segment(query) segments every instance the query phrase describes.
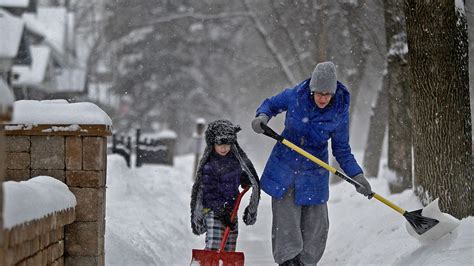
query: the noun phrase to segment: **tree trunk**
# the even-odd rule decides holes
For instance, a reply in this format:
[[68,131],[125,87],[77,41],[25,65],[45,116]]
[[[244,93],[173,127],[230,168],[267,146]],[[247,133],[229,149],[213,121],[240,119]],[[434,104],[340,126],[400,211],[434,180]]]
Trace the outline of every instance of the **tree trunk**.
[[[362,1],[360,2],[348,1],[342,1],[340,4],[344,15],[348,18],[346,26],[349,34],[348,38],[351,40],[351,47],[347,47],[351,50],[352,56],[352,61],[350,64],[350,73],[347,78],[347,82],[348,88],[351,94],[350,101],[350,107],[349,118],[351,122],[355,112],[355,108],[357,105],[358,96],[361,89],[360,85],[366,69],[367,67],[368,55],[368,51],[366,46],[364,33],[361,25],[363,22],[363,8],[366,2]],[[342,181],[341,179],[333,174],[331,174],[330,179],[332,184]],[[342,171],[338,162],[332,157],[332,165],[339,170]]]
[[350,64],[351,72],[347,78],[347,84],[351,94],[350,113],[350,119],[351,121],[357,105],[358,96],[361,89],[360,87],[363,76],[367,67],[368,51],[362,26],[364,13],[363,12],[363,8],[365,4],[365,1],[342,1],[340,4],[345,16],[348,18],[346,27],[349,34],[348,38],[351,40],[351,46],[347,48],[351,49],[352,61]]
[[[412,187],[412,122],[410,98],[411,94],[409,85],[408,76],[409,70],[408,65],[403,54],[389,55],[388,60],[388,76],[389,105],[388,142],[388,169],[394,172],[396,178],[389,180],[389,186],[391,193],[400,193],[407,189]],[[406,42],[403,43],[406,47]]]
[[388,92],[386,83],[388,79],[386,72],[383,77],[383,81],[382,88],[379,90],[375,105],[372,109],[370,120],[367,142],[364,154],[364,160],[363,162],[365,174],[366,177],[377,177],[382,152],[383,148],[383,142],[385,134],[387,124],[388,114]]
[[387,57],[387,90],[389,93],[388,104],[389,108],[388,117],[388,169],[395,173],[395,179],[388,180],[391,193],[399,193],[411,187],[412,183],[412,135],[411,128],[412,122],[410,102],[411,94],[408,78],[407,48],[406,35],[405,16],[403,10],[403,0],[391,1],[385,0],[384,6],[386,22],[387,46],[388,50]]
[[328,3],[324,0],[319,3],[320,7],[318,10],[317,15],[319,31],[318,42],[317,47],[317,51],[316,56],[317,54],[316,62],[318,63],[323,62],[329,60],[328,55],[328,38],[327,34],[328,22],[328,14],[327,16],[328,8]]
[[448,212],[458,218],[466,217],[474,214],[472,206],[472,173],[471,148],[472,136],[471,115],[469,103],[469,91],[467,25],[465,17],[455,6],[454,1],[443,0],[431,1],[405,0],[405,11],[407,15],[407,35],[409,51],[410,73],[410,82],[412,89],[413,130],[415,165],[415,180],[416,192],[424,204],[428,203],[435,198],[439,197],[442,211]]
[[387,50],[387,72],[384,76],[383,84],[374,113],[371,120],[367,149],[364,157],[365,169],[368,176],[377,176],[383,141],[386,126],[385,122],[387,117],[389,118],[388,161],[388,165],[389,169],[395,172],[396,179],[389,181],[391,193],[396,193],[401,192],[411,186],[411,145],[412,147],[411,133],[410,94],[407,77],[408,66],[405,58],[407,50],[406,45],[405,23],[404,18],[402,1],[384,1],[384,8]]

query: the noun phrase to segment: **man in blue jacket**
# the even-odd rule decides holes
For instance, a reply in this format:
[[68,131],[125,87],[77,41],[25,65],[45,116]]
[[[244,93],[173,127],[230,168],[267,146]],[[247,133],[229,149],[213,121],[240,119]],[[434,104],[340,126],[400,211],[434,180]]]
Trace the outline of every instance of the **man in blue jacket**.
[[[264,170],[261,180],[261,188],[272,197],[272,249],[275,262],[281,265],[315,265],[323,255],[327,239],[329,224],[327,206],[329,194],[329,172],[321,167],[278,142],[274,147]],[[258,133],[264,133],[261,124],[267,124],[270,118],[286,111],[285,126],[281,136],[327,163],[328,159],[328,140],[331,139],[333,153],[344,172],[364,186],[356,189],[365,196],[371,195],[371,186],[365,178],[362,170],[354,158],[349,143],[349,114],[350,96],[346,87],[341,83],[337,81],[335,67],[332,62],[324,62],[316,65],[310,79],[305,80],[293,88],[289,88],[274,96],[265,100],[256,111],[256,117],[252,122],[252,129]]]

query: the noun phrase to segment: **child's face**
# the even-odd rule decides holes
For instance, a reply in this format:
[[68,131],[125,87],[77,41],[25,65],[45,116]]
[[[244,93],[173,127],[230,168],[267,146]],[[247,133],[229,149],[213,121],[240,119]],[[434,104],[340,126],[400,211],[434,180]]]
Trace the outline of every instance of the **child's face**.
[[230,150],[231,145],[227,144],[223,144],[219,145],[218,144],[214,144],[214,149],[219,155],[223,156],[227,155]]

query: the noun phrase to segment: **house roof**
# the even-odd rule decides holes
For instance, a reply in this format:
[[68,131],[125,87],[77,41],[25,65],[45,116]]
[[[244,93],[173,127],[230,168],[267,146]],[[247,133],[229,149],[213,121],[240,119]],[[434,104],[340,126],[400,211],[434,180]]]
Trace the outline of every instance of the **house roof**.
[[47,26],[40,21],[38,19],[35,13],[31,13],[27,12],[22,14],[22,18],[25,23],[25,27],[30,31],[45,38],[46,38],[50,35],[52,35],[55,33],[48,31]]
[[66,33],[67,11],[64,7],[40,7],[37,11],[37,19],[45,26],[48,33],[47,36],[47,41],[56,49],[61,53],[64,53],[65,49]]
[[2,40],[0,43],[0,58],[15,58],[19,50],[20,43],[21,39],[23,33],[24,23],[21,19],[16,17],[12,15],[8,12],[0,8],[0,31],[2,34]]
[[37,13],[25,13],[21,16],[25,22],[26,28],[33,33],[44,37],[44,42],[49,45],[52,49],[51,53],[56,63],[63,67],[71,67],[77,65],[76,59],[72,53],[75,49],[74,29],[73,31],[74,23],[74,14],[70,13],[63,7],[41,7],[37,9]]
[[17,7],[24,8],[28,7],[29,3],[29,0],[0,0],[0,6],[3,7]]

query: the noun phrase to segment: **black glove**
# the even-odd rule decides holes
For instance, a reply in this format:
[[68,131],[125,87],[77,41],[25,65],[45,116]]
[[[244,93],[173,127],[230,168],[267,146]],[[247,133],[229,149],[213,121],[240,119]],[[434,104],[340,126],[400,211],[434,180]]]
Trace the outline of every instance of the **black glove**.
[[257,214],[256,212],[250,212],[249,207],[246,207],[244,212],[243,219],[244,223],[247,225],[252,225],[256,222]]
[[245,189],[246,188],[251,186],[252,185],[249,178],[247,173],[244,171],[242,171],[240,179],[240,183],[241,187]]
[[215,218],[219,220],[224,226],[229,227],[231,227],[230,228],[232,232],[234,230],[236,225],[236,221],[231,221],[230,217],[231,217],[232,212],[232,208],[229,206],[225,206],[215,213]]

